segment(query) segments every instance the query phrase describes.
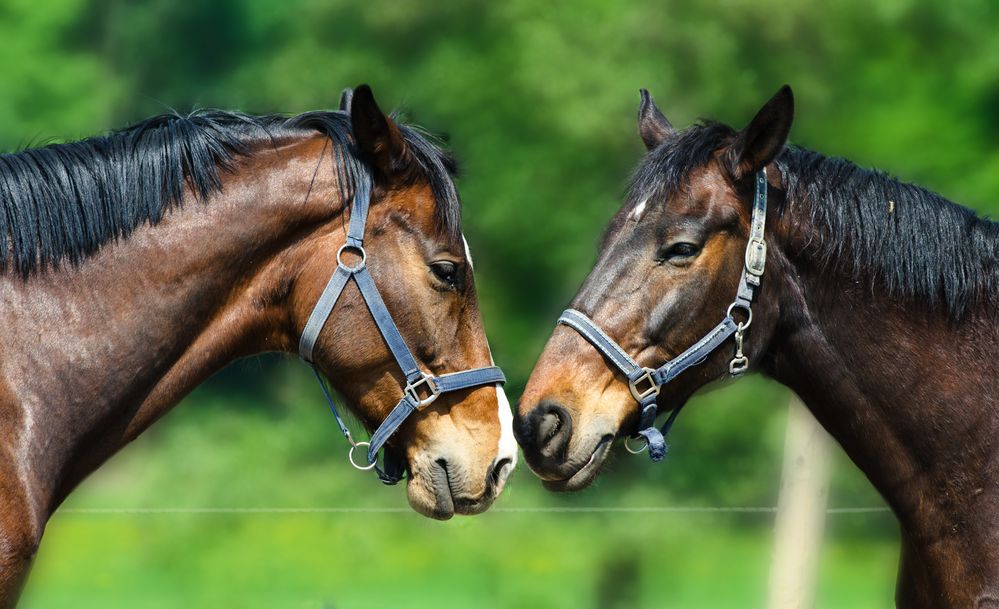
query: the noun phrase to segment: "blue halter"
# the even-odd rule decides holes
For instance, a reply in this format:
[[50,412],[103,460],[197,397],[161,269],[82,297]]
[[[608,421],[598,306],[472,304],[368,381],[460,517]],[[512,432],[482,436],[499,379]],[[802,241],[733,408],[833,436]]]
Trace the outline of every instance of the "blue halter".
[[[752,303],[755,299],[765,267],[766,249],[764,235],[767,199],[767,181],[765,167],[757,175],[750,234],[745,255],[745,261],[736,298],[729,306],[723,320],[693,345],[676,357],[655,369],[641,366],[585,314],[573,309],[564,310],[557,323],[574,329],[595,347],[627,378],[632,395],[639,405],[639,422],[637,436],[643,438],[649,450],[650,458],[655,462],[662,461],[668,450],[665,439],[683,405],[673,410],[661,428],[655,428],[655,420],[658,413],[657,399],[663,387],[685,370],[700,363],[731,336],[735,336],[736,352],[729,365],[730,376],[737,377],[747,370],[749,362],[743,351],[743,338],[752,321]],[[746,322],[737,322],[732,314],[736,310],[742,310],[746,316]]]
[[[359,167],[360,178],[356,182],[350,221],[346,241],[336,252],[337,267],[319,298],[302,332],[299,347],[300,356],[314,371],[324,395],[342,433],[350,444],[348,458],[353,466],[362,470],[375,469],[380,480],[387,484],[395,484],[403,478],[406,466],[397,459],[390,459],[386,452],[384,469],[377,466],[377,453],[411,414],[428,406],[444,393],[505,382],[505,376],[498,367],[492,366],[433,376],[422,371],[400,333],[382,299],[366,266],[367,254],[363,246],[363,241],[371,194],[371,177],[365,168]],[[356,442],[345,424],[326,384],[313,361],[313,351],[317,340],[346,286],[353,279],[386,344],[403,373],[406,383],[403,389],[403,397],[367,441]],[[355,462],[354,453],[358,447],[366,447],[366,462],[362,464]],[[361,258],[355,265],[348,265],[343,258],[344,252],[352,252]]]

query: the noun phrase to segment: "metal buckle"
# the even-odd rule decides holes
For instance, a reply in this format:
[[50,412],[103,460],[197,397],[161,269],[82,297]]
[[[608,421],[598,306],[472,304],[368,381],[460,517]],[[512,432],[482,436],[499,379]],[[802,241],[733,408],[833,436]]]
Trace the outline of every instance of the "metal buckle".
[[[422,409],[434,402],[441,394],[440,390],[433,381],[432,377],[421,372],[421,377],[417,381],[407,384],[404,390],[405,394],[415,403],[417,409]],[[429,392],[428,398],[420,398],[420,390],[424,385]]]
[[[361,246],[357,246],[348,244],[344,244],[337,250],[336,257],[338,266],[344,270],[350,273],[356,272],[362,269],[366,263],[366,250]],[[347,265],[342,258],[343,253],[348,250],[356,251],[361,256],[361,260],[354,266]]]
[[747,272],[752,276],[760,277],[764,274],[766,258],[767,248],[765,241],[761,238],[755,238],[750,240],[747,245],[745,257],[745,264]]
[[[650,368],[643,368],[643,374],[633,380],[629,379],[629,388],[634,399],[640,403],[647,398],[660,393],[660,387],[653,378],[654,370]],[[647,382],[650,386],[643,390],[637,386],[643,382]]]

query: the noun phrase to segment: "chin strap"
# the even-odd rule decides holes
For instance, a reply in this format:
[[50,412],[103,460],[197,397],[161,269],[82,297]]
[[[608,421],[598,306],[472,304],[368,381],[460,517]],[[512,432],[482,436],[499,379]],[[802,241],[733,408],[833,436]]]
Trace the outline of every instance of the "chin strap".
[[[300,338],[299,352],[301,357],[314,371],[326,400],[342,433],[350,444],[348,459],[355,468],[363,470],[375,469],[380,480],[387,484],[395,484],[402,479],[405,471],[404,460],[393,451],[386,451],[382,468],[377,465],[378,452],[412,413],[430,405],[442,394],[487,385],[504,383],[506,379],[499,367],[491,366],[436,376],[425,373],[421,370],[393,320],[366,266],[367,256],[363,243],[371,191],[371,180],[367,171],[358,171],[362,177],[356,184],[346,242],[336,252],[337,267],[324,289],[311,313]],[[352,278],[356,285],[386,344],[406,379],[402,398],[374,432],[369,441],[356,442],[343,420],[326,383],[316,367],[312,356],[316,342],[344,290]],[[356,462],[354,453],[359,447],[366,448],[365,463]],[[352,265],[343,260],[346,253],[352,253],[358,260]]]
[[[639,405],[639,422],[636,436],[643,439],[653,462],[661,461],[669,451],[665,440],[683,405],[673,410],[661,428],[654,426],[658,412],[657,400],[662,388],[685,370],[702,362],[730,337],[734,336],[736,345],[735,355],[729,364],[730,376],[737,377],[746,372],[749,362],[743,351],[744,334],[752,322],[752,303],[755,299],[765,269],[766,247],[764,236],[767,199],[767,185],[766,172],[763,168],[757,175],[750,234],[745,253],[745,260],[736,297],[729,306],[723,320],[693,345],[676,357],[656,368],[642,367],[591,319],[583,313],[571,308],[563,312],[557,323],[574,329],[597,349],[627,378],[631,394]],[[746,321],[738,323],[732,313],[741,309],[746,316]]]

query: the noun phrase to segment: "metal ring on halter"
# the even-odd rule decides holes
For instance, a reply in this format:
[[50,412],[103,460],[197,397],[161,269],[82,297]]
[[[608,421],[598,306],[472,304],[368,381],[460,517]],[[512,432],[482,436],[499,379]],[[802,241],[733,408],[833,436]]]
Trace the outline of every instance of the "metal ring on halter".
[[370,443],[366,441],[352,443],[348,453],[348,459],[352,466],[361,471],[368,471],[375,467],[376,462],[371,462],[365,466],[360,465],[356,463],[353,457],[355,449],[359,447],[369,447]]
[[[336,255],[337,264],[345,271],[350,272],[355,272],[360,270],[366,265],[366,250],[361,246],[357,246],[348,244],[344,244],[337,250]],[[360,262],[354,266],[350,266],[345,263],[342,257],[342,255],[345,250],[352,250],[357,252],[361,257]]]
[[752,310],[750,306],[736,302],[732,302],[727,309],[727,316],[732,317],[733,310],[738,309],[745,311],[748,319],[744,322],[739,322],[738,324],[741,330],[747,329],[751,324],[753,317]]
[[641,441],[644,442],[643,443],[640,449],[636,450],[631,447],[630,442],[633,438],[630,436],[625,438],[624,442],[624,446],[626,450],[630,453],[635,455],[640,454],[645,451],[648,447],[648,442],[643,437]]

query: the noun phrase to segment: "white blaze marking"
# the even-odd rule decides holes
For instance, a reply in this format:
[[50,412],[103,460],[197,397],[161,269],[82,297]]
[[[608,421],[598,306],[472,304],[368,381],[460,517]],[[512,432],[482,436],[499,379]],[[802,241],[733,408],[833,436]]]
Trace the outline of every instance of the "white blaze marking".
[[464,246],[466,258],[468,262],[470,268],[474,271],[474,266],[470,252],[469,246],[467,240],[463,234],[462,237]]
[[498,412],[501,430],[498,446],[498,452],[497,461],[508,457],[511,461],[511,467],[516,464],[517,458],[517,444],[513,432],[513,415],[505,391],[501,385],[496,385],[496,389],[498,405]]
[[636,221],[640,220],[644,213],[646,208],[647,199],[645,199],[635,207],[629,215],[627,219]]

